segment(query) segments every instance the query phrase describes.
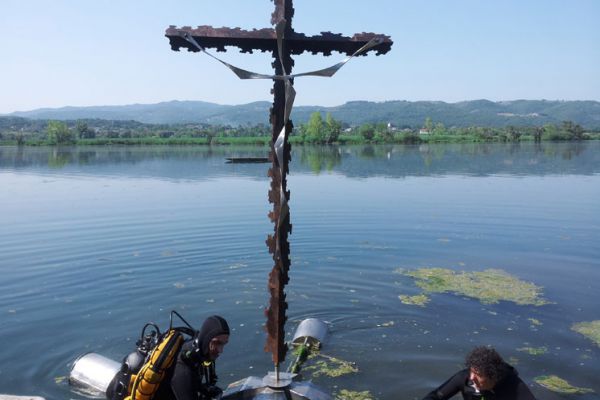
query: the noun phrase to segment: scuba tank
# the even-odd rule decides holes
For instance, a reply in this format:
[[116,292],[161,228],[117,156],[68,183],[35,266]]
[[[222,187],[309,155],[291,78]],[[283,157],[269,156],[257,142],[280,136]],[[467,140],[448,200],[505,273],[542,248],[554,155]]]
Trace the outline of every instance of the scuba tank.
[[[113,388],[112,392],[107,391],[107,399],[112,400],[151,400],[158,390],[167,371],[174,363],[184,341],[183,334],[187,334],[191,337],[195,337],[196,331],[180,314],[171,310],[169,328],[166,332],[161,334],[160,330],[156,324],[148,323],[144,327],[137,343],[137,349],[123,359],[120,372],[113,383]],[[188,327],[173,327],[173,317],[174,313]]]
[[[194,338],[196,331],[180,314],[173,310],[170,314],[169,330],[161,334],[159,327],[153,323],[147,323],[143,328],[135,350],[124,357],[121,363],[117,362],[95,353],[86,353],[75,360],[69,376],[69,383],[85,394],[93,396],[100,396],[105,395],[108,400],[123,400],[127,398],[133,400],[151,399],[162,381],[166,372],[173,364],[184,340],[183,334]],[[173,327],[173,315],[176,316],[188,326]],[[137,378],[139,381],[136,386],[137,392],[133,390]]]
[[112,387],[121,367],[119,363],[113,360],[96,353],[86,353],[77,358],[74,362],[69,375],[69,384],[79,392],[87,396],[95,397],[99,397],[103,395]]
[[[131,377],[136,375],[140,370],[144,364],[149,354],[157,345],[161,335],[160,330],[156,324],[152,323],[147,323],[143,328],[139,339],[136,343],[136,350],[130,353],[123,358],[121,365],[120,370],[111,383],[106,392],[107,399],[114,400],[123,400],[131,391]],[[152,328],[147,332],[148,328]]]

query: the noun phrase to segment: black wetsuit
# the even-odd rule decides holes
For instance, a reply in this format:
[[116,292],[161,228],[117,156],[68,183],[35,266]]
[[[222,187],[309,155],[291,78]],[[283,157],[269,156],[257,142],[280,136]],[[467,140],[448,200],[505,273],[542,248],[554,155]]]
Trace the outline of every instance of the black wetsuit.
[[216,386],[217,377],[215,373],[214,362],[209,361],[205,364],[203,359],[189,356],[194,350],[193,340],[188,340],[182,347],[177,357],[177,360],[167,373],[155,397],[156,400],[206,400],[215,397],[217,388]]
[[[220,316],[211,316],[205,320],[200,330],[193,338],[186,341],[181,347],[174,362],[166,372],[153,399],[158,400],[209,400],[217,397],[223,392],[216,386],[217,378],[215,371],[215,364],[210,355],[210,343],[212,339],[220,335],[229,335],[230,331],[227,322]],[[126,397],[131,375],[138,372],[144,361],[144,356],[132,357],[139,361],[135,363],[136,367],[130,367],[128,361],[132,355],[136,356],[135,352],[123,359],[122,369],[113,379],[107,390],[107,398],[111,400],[122,400]]]
[[469,370],[465,369],[457,373],[436,389],[429,393],[423,400],[444,400],[449,399],[456,394],[460,392],[465,400],[536,400],[525,383],[519,378],[516,370],[512,367],[507,365],[509,371],[507,375],[499,382],[495,386],[492,390],[486,391],[476,392],[469,379]]
[[156,400],[207,400],[217,397],[222,391],[216,386],[217,378],[215,371],[214,361],[210,361],[209,348],[210,341],[217,336],[230,333],[227,322],[220,316],[211,316],[205,320],[200,330],[193,339],[186,341],[180,350],[175,363],[170,369],[163,380],[155,397]]

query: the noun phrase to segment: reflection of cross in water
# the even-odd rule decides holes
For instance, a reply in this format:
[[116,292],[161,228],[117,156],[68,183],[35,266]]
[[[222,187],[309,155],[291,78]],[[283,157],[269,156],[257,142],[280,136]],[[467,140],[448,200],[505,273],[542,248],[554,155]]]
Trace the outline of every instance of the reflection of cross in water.
[[[177,51],[182,47],[194,52],[213,47],[219,51],[225,51],[225,46],[239,47],[241,52],[250,53],[254,50],[267,51],[271,52],[275,60],[272,64],[276,76],[280,77],[290,75],[294,63],[291,55],[301,54],[305,51],[309,51],[313,54],[321,53],[327,57],[334,51],[351,55],[363,48],[371,41],[376,38],[376,45],[364,49],[363,54],[370,50],[377,50],[377,55],[383,54],[391,49],[392,41],[387,36],[370,33],[355,34],[352,38],[329,32],[323,32],[319,35],[308,37],[292,30],[292,19],[294,12],[292,0],[273,0],[276,6],[270,21],[277,29],[267,28],[249,31],[238,28],[215,28],[207,26],[177,28],[172,26],[167,29],[166,34],[173,50]],[[270,113],[270,121],[272,125],[271,158],[273,164],[269,171],[271,179],[271,188],[269,192],[269,200],[273,205],[273,210],[268,214],[274,225],[274,235],[269,235],[267,243],[275,264],[269,276],[268,286],[271,296],[269,307],[266,311],[267,319],[266,328],[268,335],[265,350],[271,352],[276,371],[279,372],[279,364],[284,361],[286,351],[284,326],[286,319],[285,311],[287,307],[285,300],[284,286],[288,283],[288,271],[290,265],[288,235],[291,231],[288,206],[289,196],[286,179],[291,147],[287,140],[293,126],[289,116],[293,79],[275,79],[272,91],[274,101]]]

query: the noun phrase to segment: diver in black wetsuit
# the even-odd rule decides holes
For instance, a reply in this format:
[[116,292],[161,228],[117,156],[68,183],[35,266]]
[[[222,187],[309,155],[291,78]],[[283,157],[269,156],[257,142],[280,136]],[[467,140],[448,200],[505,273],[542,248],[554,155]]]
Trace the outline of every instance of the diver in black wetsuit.
[[215,361],[223,351],[224,346],[228,343],[230,331],[227,322],[221,317],[216,315],[207,318],[194,338],[185,342],[180,350],[175,363],[170,369],[161,384],[154,398],[158,400],[206,400],[220,397],[222,390],[216,386],[217,378],[215,371]]
[[466,358],[466,369],[458,372],[437,388],[428,394],[423,400],[446,400],[460,392],[465,400],[536,400],[525,383],[519,378],[516,370],[504,361],[498,353],[491,347],[475,347]]

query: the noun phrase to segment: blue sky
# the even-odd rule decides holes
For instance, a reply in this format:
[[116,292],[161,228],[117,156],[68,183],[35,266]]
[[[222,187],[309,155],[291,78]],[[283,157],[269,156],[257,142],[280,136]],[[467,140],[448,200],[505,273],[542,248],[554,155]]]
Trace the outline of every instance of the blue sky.
[[[339,0],[296,0],[293,26],[296,31],[313,35],[325,30],[348,35],[363,31],[389,34],[394,42],[391,52],[384,56],[359,57],[351,61],[332,78],[305,77],[296,80],[296,105],[339,105],[352,100],[438,100],[450,102],[486,98],[494,101],[520,99],[600,100],[600,0],[505,0],[501,1],[481,0],[375,0],[367,1]],[[224,104],[237,104],[270,99],[270,81],[241,81],[216,61],[203,54],[171,51],[163,32],[168,26],[205,25],[251,28],[269,27],[273,3],[268,0],[70,0],[2,0],[0,9],[0,114],[45,107],[134,104],[176,100],[200,100]],[[216,55],[237,66],[263,73],[270,73],[270,55],[260,53],[249,55],[231,49]],[[330,57],[308,55],[296,56],[294,73],[326,67],[344,58],[335,53]]]

